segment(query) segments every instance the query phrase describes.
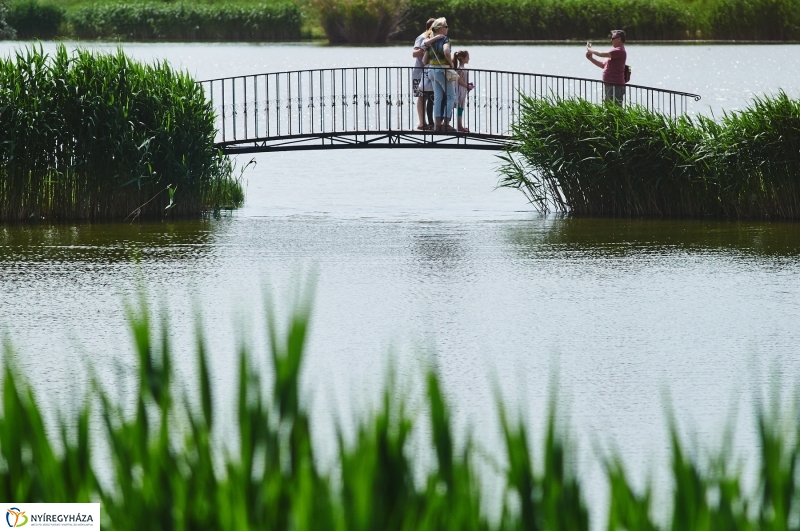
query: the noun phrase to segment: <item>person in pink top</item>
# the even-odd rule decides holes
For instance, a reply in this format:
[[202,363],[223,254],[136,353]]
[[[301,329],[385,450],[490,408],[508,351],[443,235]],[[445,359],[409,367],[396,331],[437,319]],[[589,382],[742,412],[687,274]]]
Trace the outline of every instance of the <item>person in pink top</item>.
[[[614,102],[622,106],[625,94],[625,79],[624,75],[627,53],[624,46],[625,40],[625,32],[622,30],[611,30],[611,41],[613,48],[607,52],[599,52],[592,49],[592,44],[587,42],[586,58],[599,67],[603,69],[602,76],[605,92],[605,100]],[[595,56],[606,58],[603,62],[593,57]]]

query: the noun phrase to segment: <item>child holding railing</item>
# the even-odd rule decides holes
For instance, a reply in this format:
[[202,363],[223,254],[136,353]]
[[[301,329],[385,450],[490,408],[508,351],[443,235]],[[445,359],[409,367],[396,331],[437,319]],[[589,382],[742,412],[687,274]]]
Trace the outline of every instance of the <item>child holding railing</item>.
[[456,52],[453,56],[454,67],[458,70],[459,76],[457,83],[457,96],[456,100],[457,122],[457,131],[462,132],[469,132],[468,128],[464,127],[463,120],[464,109],[468,92],[474,88],[473,84],[469,82],[469,73],[466,67],[470,59],[468,51],[463,50]]

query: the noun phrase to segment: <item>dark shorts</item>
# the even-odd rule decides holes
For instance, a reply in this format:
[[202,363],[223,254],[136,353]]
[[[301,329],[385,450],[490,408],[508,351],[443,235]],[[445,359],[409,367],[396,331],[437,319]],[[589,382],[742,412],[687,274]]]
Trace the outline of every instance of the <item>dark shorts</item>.
[[421,79],[413,79],[412,82],[412,88],[413,94],[415,97],[419,97],[423,96],[423,94],[419,87],[421,83]]
[[625,85],[617,85],[605,84],[604,88],[605,90],[605,100],[611,102],[621,105],[623,104],[626,89]]

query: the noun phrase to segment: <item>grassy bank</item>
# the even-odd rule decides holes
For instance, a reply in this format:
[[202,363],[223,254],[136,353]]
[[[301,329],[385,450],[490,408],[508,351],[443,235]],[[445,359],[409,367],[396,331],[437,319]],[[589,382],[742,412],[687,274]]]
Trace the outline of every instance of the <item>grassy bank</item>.
[[0,220],[122,219],[197,216],[203,212],[241,201],[241,188],[233,178],[230,162],[213,147],[215,133],[212,110],[202,90],[188,74],[174,71],[166,62],[147,65],[131,60],[120,51],[113,55],[77,50],[71,54],[61,45],[51,57],[37,47],[18,51],[15,57],[0,60],[0,159]]
[[298,40],[301,36],[302,15],[297,5],[289,2],[243,5],[228,4],[208,5],[189,3],[119,3],[93,4],[77,7],[67,12],[64,21],[70,36],[82,39],[118,39],[130,41],[243,41],[252,42]]
[[[590,528],[580,471],[575,468],[576,455],[555,409],[551,408],[539,448],[532,448],[533,433],[499,406],[502,446],[488,450],[471,443],[456,446],[449,407],[435,371],[425,377],[425,415],[412,414],[402,394],[390,383],[378,408],[361,420],[351,444],[338,437],[338,457],[332,473],[320,468],[311,438],[312,426],[300,387],[308,325],[308,308],[297,311],[280,332],[271,318],[270,378],[257,369],[252,354],[243,346],[237,359],[238,385],[235,410],[225,413],[234,432],[228,432],[227,449],[211,434],[219,423],[210,359],[217,354],[207,351],[201,335],[197,335],[196,382],[176,381],[174,350],[166,334],[167,322],[156,327],[143,306],[128,312],[138,358],[138,391],[133,401],[123,406],[112,398],[118,392],[96,380],[79,412],[53,425],[37,405],[30,387],[12,364],[5,367],[0,422],[0,497],[18,502],[64,502],[101,500],[104,529],[139,530],[144,520],[150,530],[174,529],[417,530],[585,530]],[[759,472],[754,492],[745,495],[736,458],[728,448],[699,458],[670,429],[672,487],[672,509],[658,511],[667,521],[656,524],[650,491],[633,488],[622,461],[609,455],[604,473],[609,487],[608,522],[595,522],[594,528],[623,529],[795,529],[799,499],[795,466],[800,453],[796,423],[783,425],[777,402],[769,413],[758,410]],[[498,467],[505,484],[500,521],[489,521],[475,466],[489,462]],[[430,433],[429,448],[435,459],[429,468],[416,466],[421,457],[411,451],[410,438],[417,428]],[[112,481],[98,482],[92,452],[102,446]]]
[[164,2],[148,0],[10,0],[9,23],[18,30],[19,38],[50,38],[54,35],[73,38],[172,41],[274,41],[326,37],[333,43],[382,43],[388,39],[407,42],[415,39],[429,16],[447,16],[453,39],[524,40],[605,39],[610,29],[625,29],[630,40],[692,40],[696,39],[777,41],[800,40],[800,0],[610,0],[601,3],[584,0],[271,0],[211,0]]
[[540,210],[568,211],[579,215],[710,217],[798,220],[800,215],[800,102],[782,94],[756,100],[745,110],[730,113],[717,120],[703,117],[674,119],[636,107],[621,108],[615,105],[596,105],[583,101],[525,100],[520,119],[514,129],[515,144],[508,150],[501,185],[521,189]]
[[800,0],[611,0],[603,2],[593,2],[589,0],[446,0],[442,2],[431,0],[411,0],[406,20],[417,22],[407,26],[400,34],[406,39],[413,39],[419,32],[424,20],[432,13],[440,13],[448,18],[451,36],[458,39],[528,40],[607,39],[610,29],[626,29],[628,40],[690,40],[695,39],[800,40]]

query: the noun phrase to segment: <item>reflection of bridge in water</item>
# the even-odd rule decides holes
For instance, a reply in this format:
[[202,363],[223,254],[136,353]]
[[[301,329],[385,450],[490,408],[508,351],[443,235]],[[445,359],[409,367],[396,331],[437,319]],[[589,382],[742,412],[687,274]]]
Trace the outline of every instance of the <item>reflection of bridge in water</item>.
[[[536,97],[579,98],[598,103],[604,101],[605,85],[597,80],[504,71],[470,70],[470,79],[477,87],[468,94],[464,113],[464,123],[471,133],[443,133],[417,130],[416,100],[412,92],[412,67],[359,67],[352,68],[308,70],[261,74],[200,81],[215,110],[217,132],[216,145],[229,154],[297,150],[355,148],[419,148],[502,149],[510,139],[511,127],[519,113],[523,96]],[[700,95],[628,84],[625,89],[624,105],[639,105],[674,117],[687,112],[690,100],[699,101]]]

